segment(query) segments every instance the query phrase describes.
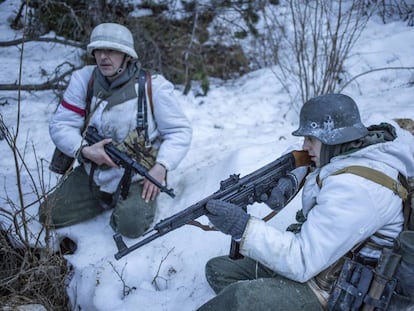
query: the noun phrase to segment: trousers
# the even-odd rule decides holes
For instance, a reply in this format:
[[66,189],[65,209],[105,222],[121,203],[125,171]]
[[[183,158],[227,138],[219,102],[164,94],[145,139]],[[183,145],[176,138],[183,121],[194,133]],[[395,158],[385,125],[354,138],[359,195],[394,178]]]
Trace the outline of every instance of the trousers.
[[279,275],[270,269],[252,259],[247,257],[237,260],[232,260],[227,255],[210,259],[206,265],[206,279],[214,291],[217,295],[212,299],[200,307],[197,311],[205,311],[209,310],[220,311],[268,311],[273,310],[294,311],[303,310],[310,311],[323,310],[316,297],[307,284],[296,282]]
[[142,185],[139,183],[132,183],[129,190],[127,197],[123,199],[111,194],[101,192],[96,184],[89,182],[89,177],[82,166],[78,166],[71,172],[68,175],[58,186],[40,205],[39,210],[39,220],[44,225],[50,225],[57,228],[73,225],[93,218],[103,213],[108,207],[113,208],[110,221],[110,224],[114,231],[130,238],[136,238],[142,235],[149,227],[154,220],[155,212],[155,202],[151,200],[148,204],[141,198],[142,190]]

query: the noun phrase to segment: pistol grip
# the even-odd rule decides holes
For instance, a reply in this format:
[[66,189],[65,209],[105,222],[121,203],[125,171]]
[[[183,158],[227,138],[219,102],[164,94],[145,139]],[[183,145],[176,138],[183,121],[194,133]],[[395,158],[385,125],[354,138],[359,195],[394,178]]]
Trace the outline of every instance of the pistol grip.
[[231,242],[229,258],[235,260],[241,259],[245,257],[240,253],[240,243],[232,239]]

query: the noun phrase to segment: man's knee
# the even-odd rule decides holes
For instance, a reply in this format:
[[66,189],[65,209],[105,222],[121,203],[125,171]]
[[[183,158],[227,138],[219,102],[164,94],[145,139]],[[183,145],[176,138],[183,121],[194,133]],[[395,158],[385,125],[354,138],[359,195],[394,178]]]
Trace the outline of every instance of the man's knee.
[[127,237],[132,238],[136,238],[141,236],[150,226],[154,219],[155,213],[155,203],[150,203],[148,204],[142,201],[138,203],[130,200],[129,202],[125,201],[119,201],[112,214],[110,224],[114,231],[119,233]]
[[68,187],[74,184],[63,184],[44,199],[39,206],[38,215],[40,223],[45,226],[52,226],[57,228],[64,227],[79,223],[92,218],[100,214],[104,211],[98,204],[98,200],[95,195],[89,188],[85,189],[81,189],[77,187]]
[[228,256],[219,256],[221,257],[216,257],[209,260],[206,264],[205,269],[205,273],[206,279],[210,286],[217,295],[220,291],[228,285],[234,282],[234,278],[230,277],[230,274],[232,269],[232,265]]
[[227,256],[221,256],[219,257],[211,258],[206,264],[205,269],[207,274],[214,274],[217,272],[221,271],[226,264],[227,259]]
[[248,311],[252,310],[252,305],[256,309],[257,305],[257,301],[259,298],[252,294],[250,286],[251,281],[248,280],[244,281],[240,281],[233,283],[226,287],[215,297],[199,308],[197,311],[205,311],[209,310],[220,311]]

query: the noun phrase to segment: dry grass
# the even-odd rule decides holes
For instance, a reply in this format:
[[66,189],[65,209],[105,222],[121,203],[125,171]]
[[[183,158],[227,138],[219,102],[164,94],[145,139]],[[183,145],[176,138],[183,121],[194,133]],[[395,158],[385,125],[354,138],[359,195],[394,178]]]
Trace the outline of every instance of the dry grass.
[[60,253],[51,253],[44,249],[35,249],[28,247],[16,247],[15,241],[12,241],[8,232],[1,230],[0,235],[0,310],[6,310],[20,305],[31,304],[41,304],[48,310],[70,310],[69,302],[66,290],[66,280],[71,273],[66,261]]

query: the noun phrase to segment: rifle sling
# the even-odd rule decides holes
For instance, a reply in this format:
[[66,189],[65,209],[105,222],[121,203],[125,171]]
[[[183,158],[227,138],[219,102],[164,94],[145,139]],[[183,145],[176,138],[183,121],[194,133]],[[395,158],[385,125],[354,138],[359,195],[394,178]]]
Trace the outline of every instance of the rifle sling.
[[154,113],[154,107],[152,97],[152,84],[150,71],[149,73],[147,70],[146,74],[147,86],[147,91],[150,105],[152,116]]
[[[409,198],[408,185],[407,179],[400,173],[398,177],[398,181],[381,172],[377,170],[368,167],[355,165],[343,168],[331,174],[331,175],[337,175],[345,173],[349,173],[365,178],[385,187],[392,191],[402,199],[403,203],[404,229],[407,229],[410,215],[411,211],[411,207],[407,199]],[[322,182],[318,174],[317,178],[317,182],[320,188],[322,187]],[[374,235],[378,235],[378,231],[377,233]]]
[[138,100],[137,119],[137,127],[136,127],[138,131],[142,130],[144,131],[145,143],[146,145],[149,144],[148,130],[147,109],[147,104],[145,90],[145,86],[147,74],[144,70],[140,70],[138,78],[137,77],[138,83],[138,95],[137,102]]
[[204,231],[219,231],[216,228],[212,227],[208,226],[210,225],[205,225],[201,223],[196,220],[192,220],[187,223],[188,225],[192,225],[200,228]]
[[[335,172],[330,175],[331,176],[347,173],[356,175],[365,178],[383,186],[391,190],[403,200],[405,200],[408,196],[408,192],[406,188],[398,181],[379,171],[368,167],[362,166],[349,166]],[[318,179],[318,184],[320,188],[322,185],[322,180]]]

